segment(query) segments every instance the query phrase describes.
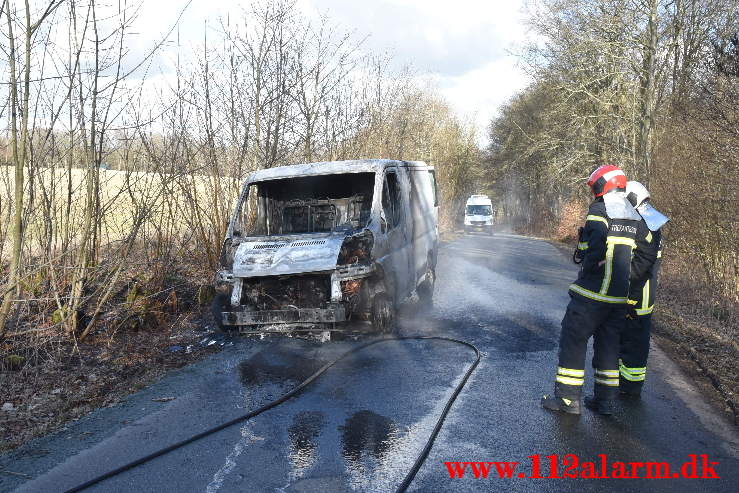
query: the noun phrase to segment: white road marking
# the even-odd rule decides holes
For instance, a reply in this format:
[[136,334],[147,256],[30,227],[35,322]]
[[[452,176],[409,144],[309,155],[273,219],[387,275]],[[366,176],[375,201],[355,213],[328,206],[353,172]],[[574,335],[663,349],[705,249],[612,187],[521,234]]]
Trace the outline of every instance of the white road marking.
[[250,428],[253,423],[249,422],[241,428],[241,437],[234,447],[230,454],[228,455],[224,464],[213,476],[212,480],[208,485],[206,489],[206,493],[216,493],[222,486],[223,482],[236,466],[236,460],[243,451],[247,445],[254,442],[264,440],[264,437],[259,437],[253,434]]

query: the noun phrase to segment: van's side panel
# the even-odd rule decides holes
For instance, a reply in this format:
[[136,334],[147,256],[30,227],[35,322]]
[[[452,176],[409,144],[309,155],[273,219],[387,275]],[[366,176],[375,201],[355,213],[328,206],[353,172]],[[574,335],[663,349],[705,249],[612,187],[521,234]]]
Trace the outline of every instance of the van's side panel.
[[401,192],[400,201],[400,206],[403,212],[403,218],[401,223],[402,233],[404,240],[402,248],[402,255],[399,261],[399,265],[403,267],[403,271],[397,274],[403,278],[401,282],[403,291],[397,299],[400,303],[415,290],[414,253],[412,239],[412,230],[414,222],[414,218],[411,212],[410,198],[411,192],[411,186],[409,169],[403,165],[396,168],[398,172]]
[[[412,219],[412,240],[414,268],[417,283],[424,275],[429,267],[434,268],[438,238],[438,211],[434,203],[434,192],[428,167],[409,167],[409,173],[411,180],[411,192],[410,196]],[[427,265],[430,259],[432,265]]]
[[[377,248],[377,260],[384,272],[386,288],[391,291],[396,303],[400,303],[411,293],[414,288],[413,282],[415,278],[412,271],[412,238],[410,229],[412,221],[409,202],[410,186],[406,168],[399,166],[387,166],[382,174],[378,174],[380,195],[383,196],[383,187],[388,181],[388,177],[391,173],[396,177],[397,193],[397,205],[399,212],[399,223],[392,225],[388,212],[383,210],[382,199],[379,206],[382,211],[377,215],[385,217],[385,232],[380,231],[379,235],[375,240]],[[379,246],[384,244],[384,248]]]

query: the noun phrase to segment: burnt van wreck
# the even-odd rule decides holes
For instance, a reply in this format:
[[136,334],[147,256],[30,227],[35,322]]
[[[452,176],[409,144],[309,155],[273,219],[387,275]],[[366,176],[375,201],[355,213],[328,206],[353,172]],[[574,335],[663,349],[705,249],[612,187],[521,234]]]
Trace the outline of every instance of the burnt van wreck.
[[346,330],[350,321],[353,328],[371,325],[376,331],[387,332],[393,330],[396,308],[407,299],[417,297],[421,303],[431,304],[438,241],[436,196],[433,169],[423,163],[382,160],[316,163],[281,167],[255,172],[247,179],[230,223],[221,254],[221,267],[217,274],[214,314],[219,327],[247,332]]

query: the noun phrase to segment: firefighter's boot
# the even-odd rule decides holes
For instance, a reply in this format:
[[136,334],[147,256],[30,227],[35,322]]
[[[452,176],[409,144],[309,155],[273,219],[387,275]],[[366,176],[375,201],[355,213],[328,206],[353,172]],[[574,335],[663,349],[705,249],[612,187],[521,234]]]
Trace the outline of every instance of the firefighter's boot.
[[541,406],[546,409],[553,411],[557,411],[572,414],[579,415],[581,412],[579,399],[575,400],[558,397],[546,394],[541,398]]
[[614,403],[612,399],[600,399],[594,396],[586,396],[584,399],[584,403],[587,408],[597,413],[602,415],[609,416],[614,413]]

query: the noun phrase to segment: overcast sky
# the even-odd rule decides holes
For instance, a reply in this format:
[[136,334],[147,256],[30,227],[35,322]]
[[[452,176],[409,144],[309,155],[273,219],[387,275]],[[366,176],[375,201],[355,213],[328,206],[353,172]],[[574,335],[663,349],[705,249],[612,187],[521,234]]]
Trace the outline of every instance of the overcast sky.
[[[485,129],[500,105],[526,84],[526,77],[516,64],[516,59],[509,52],[517,49],[525,39],[525,28],[521,21],[522,0],[296,0],[306,15],[315,16],[324,13],[343,30],[353,31],[358,39],[368,36],[363,46],[368,52],[390,52],[396,65],[410,65],[417,73],[429,75],[460,116],[474,120],[478,128],[480,144],[485,144]],[[239,5],[248,5],[248,0],[193,0],[183,15],[180,32],[181,39],[201,40],[204,18],[215,19],[229,12],[239,12]],[[138,38],[142,43],[151,42],[166,32],[188,0],[144,1]]]

